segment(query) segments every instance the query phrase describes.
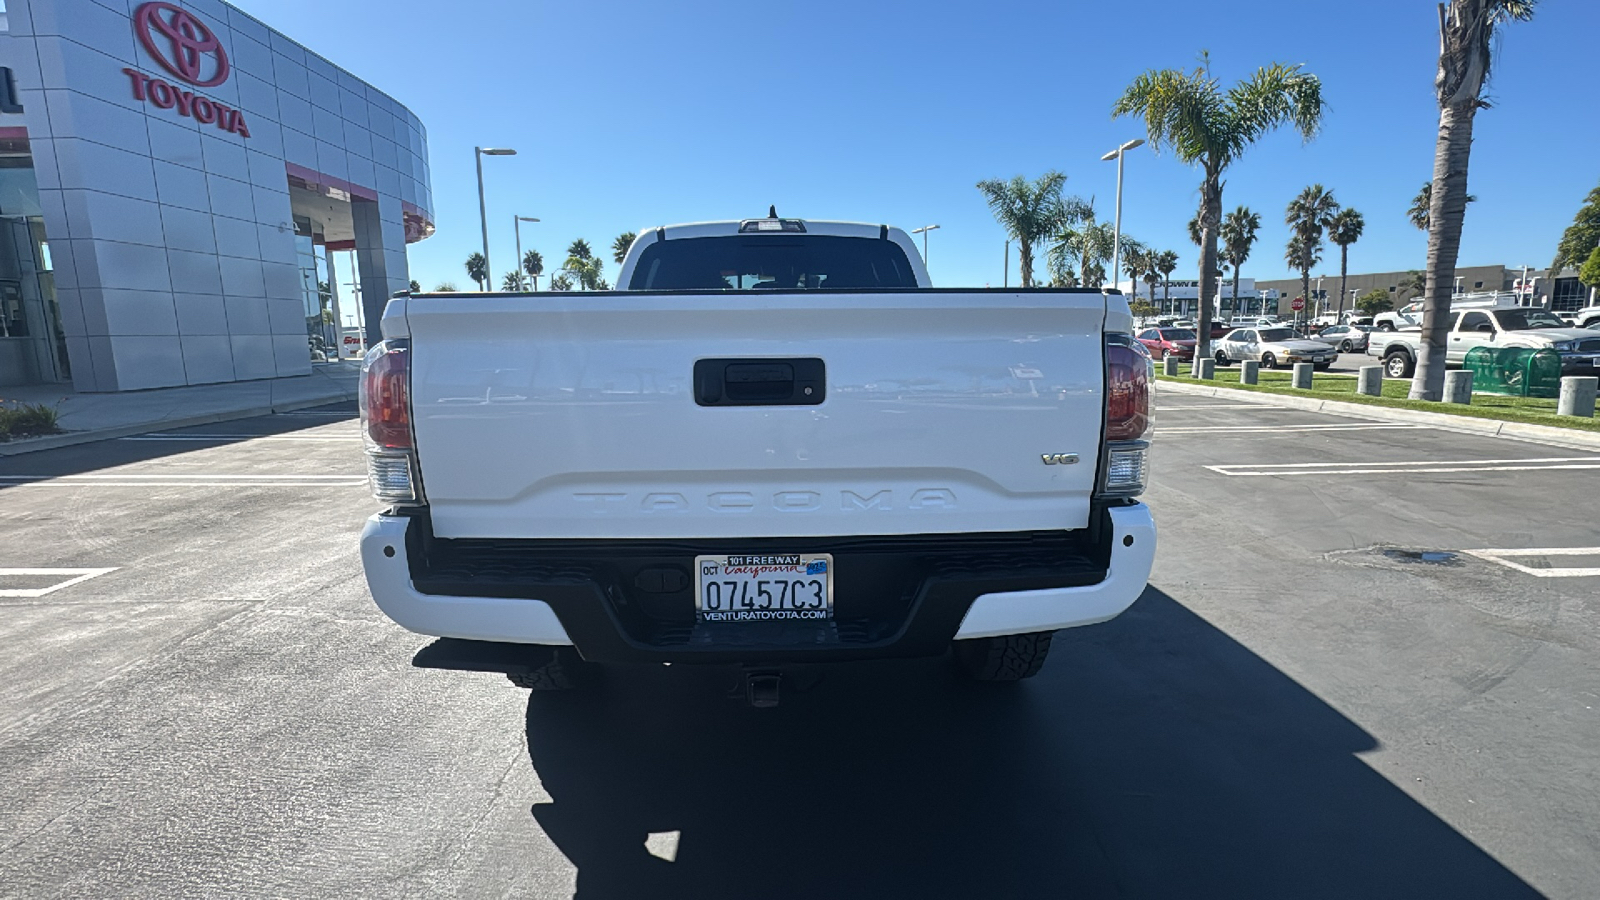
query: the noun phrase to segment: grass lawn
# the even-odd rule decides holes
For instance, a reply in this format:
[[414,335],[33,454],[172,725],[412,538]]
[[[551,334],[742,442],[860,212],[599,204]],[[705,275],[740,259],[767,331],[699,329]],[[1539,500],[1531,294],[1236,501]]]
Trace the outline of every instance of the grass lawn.
[[[1252,392],[1303,396],[1394,408],[1412,409],[1513,422],[1546,425],[1600,433],[1600,420],[1556,415],[1557,401],[1553,399],[1514,397],[1474,393],[1469,406],[1406,399],[1410,386],[1410,379],[1384,379],[1382,397],[1370,397],[1356,393],[1357,379],[1349,375],[1315,373],[1310,391],[1295,390],[1292,386],[1292,373],[1287,370],[1261,370],[1259,385],[1239,385],[1240,367],[1236,364],[1228,367],[1217,367],[1214,385]],[[1180,364],[1181,375],[1175,378],[1161,375],[1158,362],[1158,380],[1202,384],[1208,383],[1190,377],[1191,365]]]

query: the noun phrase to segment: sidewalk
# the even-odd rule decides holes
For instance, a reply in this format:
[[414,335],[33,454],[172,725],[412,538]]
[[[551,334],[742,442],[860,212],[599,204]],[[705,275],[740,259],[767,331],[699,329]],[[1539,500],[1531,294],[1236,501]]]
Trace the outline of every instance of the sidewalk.
[[59,406],[64,434],[18,439],[0,443],[0,457],[148,432],[258,416],[356,399],[360,366],[359,360],[314,365],[312,375],[220,384],[166,388],[116,393],[76,394],[68,384],[0,388],[0,399]]

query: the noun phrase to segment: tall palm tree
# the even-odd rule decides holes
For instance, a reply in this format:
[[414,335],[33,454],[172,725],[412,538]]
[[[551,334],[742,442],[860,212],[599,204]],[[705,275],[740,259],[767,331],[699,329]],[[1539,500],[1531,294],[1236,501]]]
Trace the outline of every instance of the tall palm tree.
[[1275,64],[1259,69],[1254,75],[1224,91],[1209,69],[1209,58],[1203,55],[1200,66],[1191,72],[1172,69],[1146,71],[1135,79],[1113,106],[1113,116],[1141,115],[1145,120],[1149,142],[1158,153],[1163,147],[1171,150],[1184,162],[1202,168],[1200,220],[1202,241],[1199,262],[1200,301],[1197,354],[1209,355],[1209,326],[1215,295],[1218,235],[1222,212],[1223,174],[1254,142],[1282,125],[1290,125],[1309,141],[1319,131],[1324,111],[1320,80],[1297,66]]
[[[1338,213],[1340,208],[1331,192],[1316,184],[1306,188],[1286,207],[1285,222],[1291,229],[1293,240],[1302,248],[1301,261],[1310,260],[1313,252],[1319,262],[1324,232]],[[1309,261],[1303,266],[1295,266],[1301,270],[1302,295],[1307,301],[1307,309],[1313,308],[1309,287],[1309,270],[1317,261]]]
[[1335,215],[1328,227],[1328,239],[1340,247],[1340,294],[1337,309],[1341,322],[1345,302],[1347,282],[1348,256],[1349,247],[1360,239],[1364,231],[1364,216],[1353,208],[1345,208]]
[[989,179],[978,182],[976,187],[984,196],[996,220],[1018,244],[1022,288],[1033,287],[1033,246],[1056,235],[1067,225],[1082,219],[1090,210],[1089,204],[1078,198],[1067,198],[1062,195],[1067,176],[1050,170],[1032,183],[1019,174],[1009,181]]
[[465,267],[470,279],[478,283],[480,293],[485,290],[485,284],[488,278],[487,262],[483,254],[479,252],[473,252],[465,262]]
[[[1425,182],[1412,202],[1407,212],[1408,219],[1415,227],[1424,232],[1429,230],[1432,190],[1432,182]],[[1468,194],[1465,201],[1468,204],[1477,200],[1475,195]]]
[[1440,51],[1435,86],[1440,113],[1428,218],[1428,289],[1423,311],[1421,353],[1408,397],[1438,402],[1442,399],[1446,360],[1446,336],[1465,209],[1468,199],[1468,173],[1475,115],[1486,103],[1482,96],[1490,74],[1494,29],[1511,21],[1531,19],[1537,0],[1449,0],[1439,5]]
[[565,274],[557,274],[550,280],[550,290],[554,291],[563,292],[572,290],[573,284],[569,277]]
[[[1301,271],[1303,285],[1309,285],[1309,270],[1321,263],[1321,242],[1311,243],[1307,241],[1304,235],[1297,231],[1292,233],[1285,250],[1284,260],[1293,269]],[[1307,286],[1302,296],[1307,300],[1306,308],[1309,312],[1313,307]]]
[[1236,310],[1238,304],[1241,267],[1249,258],[1261,225],[1260,215],[1242,204],[1224,217],[1219,228],[1219,238],[1222,246],[1221,257],[1233,267],[1233,292]]
[[623,263],[629,250],[636,239],[636,233],[629,231],[618,235],[614,240],[612,246],[613,258],[618,267]]
[[524,286],[522,275],[519,271],[514,270],[505,273],[503,276],[501,291],[514,292],[523,290]]
[[544,271],[542,256],[537,250],[529,249],[524,253],[521,263],[522,271],[532,278],[533,287],[537,291],[538,283],[538,278]]
[[1198,247],[1203,246],[1205,238],[1198,212],[1187,224],[1188,235],[1191,241]]
[[1148,248],[1136,241],[1125,236],[1122,240],[1121,257],[1123,272],[1130,278],[1130,288],[1133,300],[1137,300],[1139,296],[1138,288],[1140,279],[1150,267],[1147,262]]
[[1180,256],[1174,251],[1168,250],[1157,253],[1154,259],[1154,266],[1160,273],[1162,277],[1163,293],[1163,306],[1170,309],[1170,276],[1177,268]]
[[1161,283],[1161,274],[1158,268],[1158,261],[1159,253],[1155,251],[1149,251],[1143,255],[1144,271],[1141,276],[1142,280],[1149,286],[1149,295],[1153,304],[1156,286]]
[[567,251],[568,256],[586,260],[593,258],[593,253],[591,248],[587,241],[581,238],[572,242]]
[[1098,288],[1106,283],[1106,264],[1113,258],[1115,233],[1112,223],[1097,223],[1091,206],[1086,211],[1082,221],[1062,228],[1053,238],[1054,242],[1047,253],[1047,266],[1055,277],[1073,268],[1069,260],[1076,258],[1077,262],[1078,283],[1087,288]]

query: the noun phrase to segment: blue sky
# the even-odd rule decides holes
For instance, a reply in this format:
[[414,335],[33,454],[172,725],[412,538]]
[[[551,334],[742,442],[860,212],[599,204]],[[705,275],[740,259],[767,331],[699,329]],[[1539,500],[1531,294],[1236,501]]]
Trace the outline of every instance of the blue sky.
[[[1352,272],[1421,268],[1426,240],[1403,217],[1412,195],[1430,176],[1438,121],[1432,86],[1438,47],[1436,5],[1428,0],[1354,0],[1330,4],[1278,0],[990,3],[752,2],[562,4],[481,0],[233,0],[236,4],[393,95],[419,115],[429,130],[437,235],[410,248],[413,276],[429,287],[445,279],[467,287],[463,259],[480,245],[472,146],[513,146],[519,156],[486,160],[493,267],[498,274],[513,267],[512,214],[540,217],[523,235],[551,264],[577,236],[605,248],[622,231],[675,222],[759,216],[773,203],[784,216],[943,226],[930,237],[930,269],[937,284],[960,286],[1001,283],[1005,236],[973,186],[980,179],[1063,170],[1071,193],[1095,199],[1102,218],[1113,212],[1116,167],[1098,157],[1144,130],[1136,119],[1111,120],[1108,109],[1129,81],[1147,67],[1192,67],[1203,48],[1227,83],[1268,62],[1302,63],[1323,79],[1330,110],[1323,135],[1307,146],[1288,131],[1265,139],[1228,173],[1224,201],[1260,211],[1266,225],[1245,276],[1284,278],[1282,208],[1302,187],[1318,181],[1367,217],[1367,234],[1351,251]],[[1594,0],[1546,0],[1533,21],[1508,27],[1497,55],[1491,107],[1478,115],[1470,188],[1481,199],[1469,209],[1460,263],[1546,266],[1584,195],[1600,181],[1600,149],[1588,77],[1600,12]],[[1124,231],[1182,256],[1177,278],[1194,278],[1198,257],[1184,230],[1197,205],[1199,174],[1170,156],[1140,148],[1129,155],[1124,204]],[[1337,248],[1328,248],[1320,271],[1337,274]]]

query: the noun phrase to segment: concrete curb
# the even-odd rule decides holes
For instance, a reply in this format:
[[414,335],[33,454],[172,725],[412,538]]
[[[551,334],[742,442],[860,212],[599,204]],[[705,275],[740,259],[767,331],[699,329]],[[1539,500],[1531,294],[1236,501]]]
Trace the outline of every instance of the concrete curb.
[[1293,408],[1342,416],[1425,425],[1442,430],[1561,446],[1573,449],[1600,451],[1600,434],[1546,426],[1415,410],[1399,409],[1275,393],[1257,392],[1206,384],[1158,380],[1156,392],[1170,390],[1179,393]]
[[5,457],[137,435],[154,431],[198,426],[297,410],[357,399],[356,391],[339,389],[320,396],[305,397],[294,400],[184,417],[162,419],[113,427],[14,440],[0,444],[0,457]]

